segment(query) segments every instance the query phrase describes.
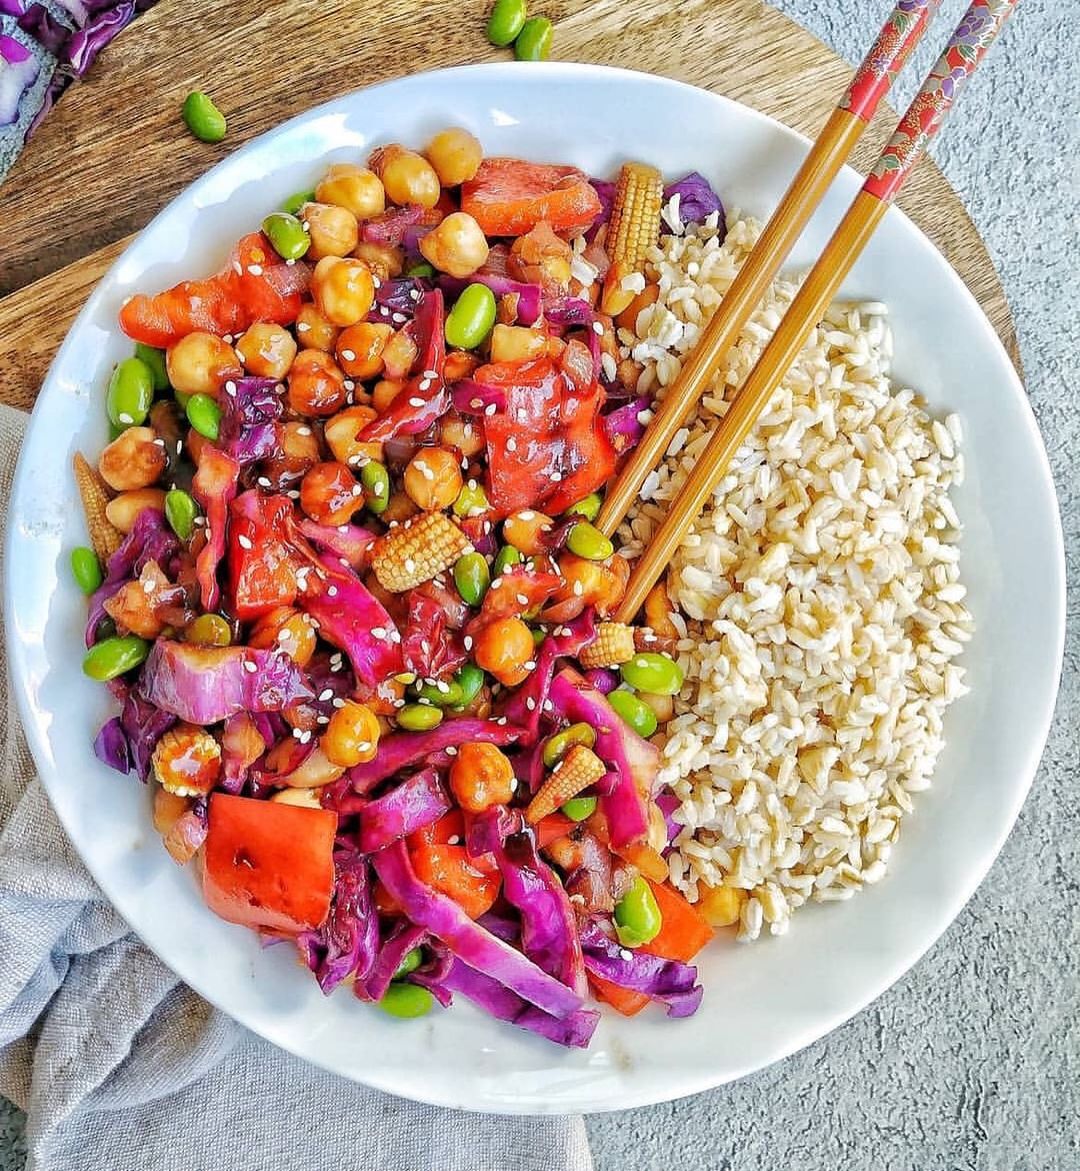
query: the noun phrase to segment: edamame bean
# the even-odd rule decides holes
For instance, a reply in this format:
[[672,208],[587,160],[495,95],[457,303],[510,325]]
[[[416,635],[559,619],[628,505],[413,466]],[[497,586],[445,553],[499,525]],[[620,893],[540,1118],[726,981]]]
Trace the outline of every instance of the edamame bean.
[[141,425],[145,420],[153,401],[154,391],[154,378],[150,367],[139,358],[133,357],[120,362],[112,373],[106,395],[106,409],[110,422],[119,427]]
[[646,704],[630,691],[617,690],[611,692],[607,697],[608,701],[623,720],[640,736],[647,739],[656,732],[658,725],[657,717]]
[[232,634],[228,621],[219,614],[206,613],[193,620],[184,631],[184,640],[190,643],[203,646],[226,647],[232,643]]
[[389,1015],[403,1019],[412,1019],[426,1015],[432,1008],[434,1001],[432,994],[427,989],[415,984],[404,982],[393,982],[378,1003],[379,1007]]
[[461,597],[470,606],[479,607],[490,585],[490,572],[486,559],[479,553],[473,552],[463,555],[456,563],[453,570],[454,582]]
[[207,394],[199,393],[191,396],[186,405],[186,414],[189,422],[196,431],[213,442],[218,439],[222,410],[214,398]]
[[84,673],[91,678],[100,681],[107,681],[115,678],[138,666],[147,658],[151,645],[147,640],[133,636],[116,636],[99,641],[87,652],[83,662]]
[[571,528],[567,537],[567,546],[574,554],[591,561],[603,561],[612,556],[614,549],[612,542],[598,529],[587,521],[581,521]]
[[286,199],[282,205],[281,210],[287,214],[294,215],[307,203],[316,201],[316,192],[312,189],[296,193]]
[[[539,649],[546,637],[546,632],[538,627],[532,627],[531,632],[535,649]],[[524,613],[523,617],[528,618],[532,616],[532,611]]]
[[489,335],[495,323],[497,307],[494,294],[486,285],[475,283],[468,286],[461,294],[445,322],[445,334],[447,343],[455,347],[468,350],[478,347]]
[[135,357],[144,363],[151,371],[154,391],[159,393],[168,389],[170,384],[167,371],[165,351],[142,343],[137,343],[135,347]]
[[186,98],[182,107],[183,120],[193,135],[203,142],[212,143],[220,142],[225,136],[228,125],[224,116],[207,94],[200,91],[192,91]]
[[614,914],[617,935],[622,946],[634,948],[650,942],[659,934],[662,927],[662,916],[654,894],[644,878],[639,876],[615,907]]
[[565,516],[580,515],[587,521],[591,522],[595,520],[599,513],[602,506],[602,498],[599,493],[593,492],[567,509]]
[[478,515],[486,511],[489,507],[489,503],[484,487],[473,479],[464,484],[458,496],[453,505],[453,511],[456,516],[464,518],[473,515]]
[[390,496],[390,478],[385,466],[376,461],[372,460],[362,466],[360,475],[365,505],[375,515],[381,514],[388,507]]
[[93,594],[100,586],[104,580],[104,576],[98,557],[92,549],[87,547],[77,547],[71,551],[70,562],[72,575],[80,590],[88,596]]
[[463,694],[461,689],[453,679],[449,681],[443,681],[444,690],[436,684],[424,683],[417,690],[418,697],[437,707],[454,707],[462,705]]
[[428,731],[438,726],[442,721],[444,712],[438,707],[420,703],[407,705],[399,709],[396,714],[396,723],[400,728],[410,731]]
[[561,812],[575,822],[581,822],[590,817],[596,810],[598,802],[596,797],[577,797],[569,800],[561,807]]
[[426,261],[415,263],[404,270],[404,275],[410,277],[425,279],[432,279],[436,276],[436,271],[432,265]]
[[499,47],[506,47],[513,43],[521,32],[526,20],[526,0],[496,0],[491,12],[487,28],[487,36],[492,45]]
[[422,960],[422,949],[419,947],[415,947],[404,956],[399,966],[395,972],[393,979],[398,980],[414,971],[421,966]]
[[620,668],[622,679],[630,686],[641,691],[666,695],[676,695],[683,685],[684,673],[681,667],[667,655],[651,652],[642,652],[637,654]]
[[543,61],[548,59],[551,50],[553,35],[553,26],[551,21],[542,17],[535,17],[526,20],[514,43],[515,58],[521,61]]
[[455,673],[454,680],[461,691],[462,698],[458,706],[463,709],[473,702],[485,684],[485,672],[473,663],[466,663]]
[[262,230],[268,238],[275,250],[285,260],[294,260],[302,258],[308,251],[311,241],[309,233],[305,231],[301,222],[296,216],[285,212],[274,212],[267,216],[262,223]]
[[174,388],[173,392],[175,400],[182,411],[186,412],[187,406],[192,396],[188,393]]
[[193,498],[185,491],[178,489],[174,489],[167,492],[165,500],[165,515],[172,529],[181,540],[188,540],[193,530],[195,518],[198,514],[198,506]]
[[553,768],[565,755],[572,746],[583,745],[591,749],[596,744],[596,733],[590,725],[582,722],[573,724],[567,728],[551,736],[546,743],[543,750],[543,761],[546,767]]
[[520,551],[510,544],[499,549],[492,564],[492,575],[493,579],[500,577],[507,569],[514,565],[519,564],[523,561],[523,556]]

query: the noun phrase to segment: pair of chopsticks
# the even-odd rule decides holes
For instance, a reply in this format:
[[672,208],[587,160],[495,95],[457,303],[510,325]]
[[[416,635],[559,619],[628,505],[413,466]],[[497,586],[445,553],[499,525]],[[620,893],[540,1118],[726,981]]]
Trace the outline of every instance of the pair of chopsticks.
[[[616,619],[630,623],[663,573],[715,487],[831,303],[932,138],[938,133],[961,91],[1010,16],[1019,0],[974,0],[902,120],[866,182],[805,281],[764,352],[742,386],[633,571]],[[610,537],[636,500],[648,473],[659,463],[676,432],[695,407],[796,242],[932,20],[941,0],[899,0],[845,95],[829,119],[771,219],[631,457],[608,492],[596,525]]]

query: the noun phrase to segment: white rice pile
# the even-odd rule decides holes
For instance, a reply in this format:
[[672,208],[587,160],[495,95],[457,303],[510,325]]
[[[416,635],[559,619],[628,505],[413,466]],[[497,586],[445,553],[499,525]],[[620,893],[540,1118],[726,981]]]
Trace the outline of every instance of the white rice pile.
[[[678,651],[687,679],[667,731],[662,778],[683,802],[675,818],[684,826],[669,857],[671,880],[694,900],[707,883],[740,891],[739,938],[756,939],[767,922],[773,935],[786,932],[791,912],[808,900],[838,901],[881,879],[914,793],[927,787],[942,743],[942,721],[948,705],[967,691],[955,660],[974,630],[957,564],[960,523],[947,493],[963,476],[959,418],[932,419],[913,391],[890,386],[891,337],[884,304],[835,305],[813,337],[680,551],[669,576],[669,591],[689,621]],[[761,230],[754,220],[731,216],[721,245],[714,220],[683,235],[676,206],[665,215],[673,230],[652,253],[650,278],[660,283],[659,303],[639,314],[636,337],[624,330],[620,339],[645,367],[640,386],[669,386]],[[728,365],[725,385],[703,401],[697,417],[674,438],[665,463],[643,486],[642,502],[620,533],[627,556],[639,553],[701,452],[730,391],[741,383],[798,287],[780,280],[746,329]]]

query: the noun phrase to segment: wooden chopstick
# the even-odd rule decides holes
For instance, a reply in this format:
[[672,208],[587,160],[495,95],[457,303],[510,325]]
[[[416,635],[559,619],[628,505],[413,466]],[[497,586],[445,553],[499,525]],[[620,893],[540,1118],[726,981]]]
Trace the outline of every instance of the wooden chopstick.
[[923,36],[941,0],[899,0],[845,94],[829,118],[755,246],[654,417],[643,438],[608,491],[596,524],[606,535],[612,536],[638,497],[642,484],[663,456],[672,439],[699,400],[716,368],[725,358],[826,193],[861,138],[896,77]]
[[[945,121],[966,81],[970,78],[1016,6],[1019,0],[973,0],[941,58],[936,63],[851,207],[801,287],[783,320],[712,436],[706,448],[635,567],[615,619],[632,622],[650,590],[660,578],[714,488],[837,293],[906,180]],[[705,368],[702,381],[707,382],[712,368]]]

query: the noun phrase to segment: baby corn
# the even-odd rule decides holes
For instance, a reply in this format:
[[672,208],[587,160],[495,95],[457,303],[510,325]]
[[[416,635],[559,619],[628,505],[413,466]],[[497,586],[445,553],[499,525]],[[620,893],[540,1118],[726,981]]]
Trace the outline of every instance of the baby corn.
[[660,233],[663,196],[663,177],[656,168],[640,163],[627,163],[622,167],[606,239],[606,248],[612,264],[605,279],[601,305],[603,313],[613,316],[623,313],[645,285],[627,288],[623,284],[630,277],[643,274],[648,249],[656,244]]
[[403,592],[426,582],[453,566],[462,555],[473,550],[471,544],[458,527],[443,512],[429,512],[394,527],[376,541],[374,548],[372,566],[377,579],[384,589],[393,593]]
[[634,628],[624,623],[610,622],[602,622],[597,626],[597,638],[579,653],[579,661],[585,669],[615,667],[631,660],[636,650]]
[[92,547],[104,566],[123,541],[123,535],[107,519],[106,510],[110,497],[104,481],[99,474],[80,453],[76,452],[73,459],[74,476],[82,501]]
[[535,795],[526,810],[526,819],[532,825],[557,810],[564,804],[601,779],[607,771],[606,765],[591,749],[583,745],[574,745]]

